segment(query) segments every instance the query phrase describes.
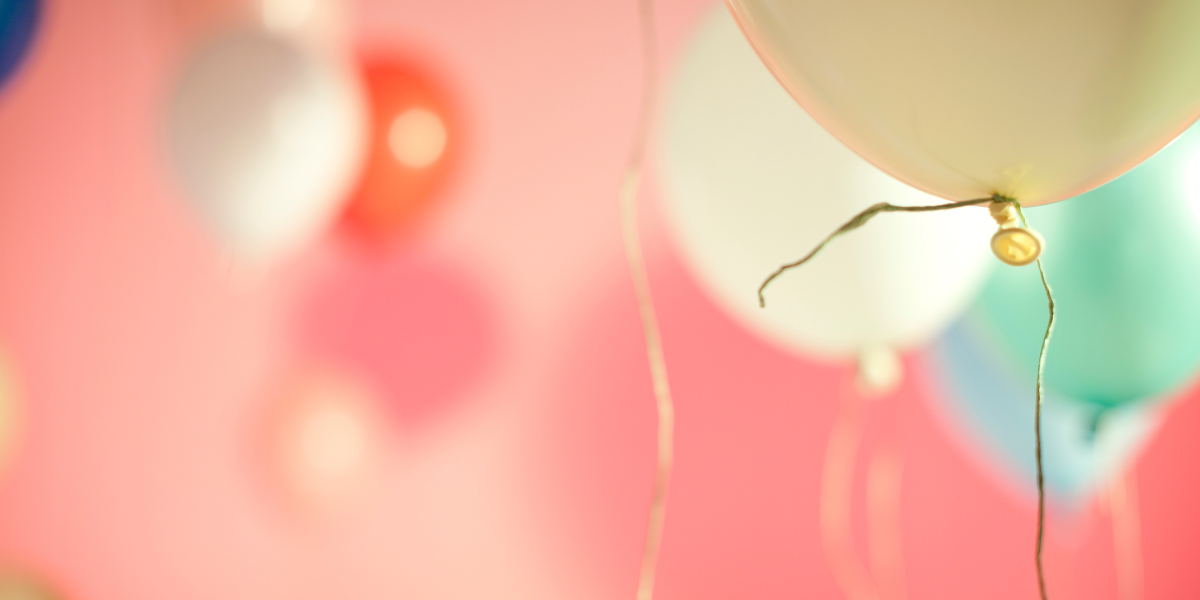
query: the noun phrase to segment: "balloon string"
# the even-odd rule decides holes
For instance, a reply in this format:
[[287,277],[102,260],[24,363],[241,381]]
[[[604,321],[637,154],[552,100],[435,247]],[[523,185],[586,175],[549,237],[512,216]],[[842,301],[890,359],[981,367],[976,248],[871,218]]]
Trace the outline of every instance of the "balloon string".
[[1143,584],[1143,562],[1141,549],[1140,516],[1136,478],[1134,471],[1131,467],[1125,474],[1115,479],[1111,485],[1109,496],[1117,570],[1118,594],[1119,600],[1142,600],[1144,595]]
[[[1041,434],[1041,412],[1044,396],[1043,380],[1046,355],[1056,319],[1056,309],[1051,288],[1047,279],[1042,261],[1039,257],[1036,262],[1041,280],[1047,297],[1049,313],[1048,322],[1039,353],[1036,382],[1035,427],[1035,458],[1037,473],[1038,506],[1036,544],[1036,564],[1040,596],[1042,600],[1047,600],[1044,572],[1043,557],[1045,509],[1045,497]],[[1028,228],[1028,223],[1019,203],[1013,201],[1014,205],[1024,226]]]
[[1014,200],[996,194],[990,197],[955,202],[944,204],[925,206],[900,206],[887,203],[878,203],[866,209],[855,216],[826,238],[804,257],[796,261],[782,265],[774,272],[765,279],[758,289],[758,298],[760,307],[765,307],[764,290],[771,282],[786,271],[800,266],[807,262],[834,239],[843,234],[863,226],[872,218],[882,212],[926,212],[946,210],[969,206],[979,205],[992,202],[1006,202],[1015,204]]
[[657,410],[657,467],[637,590],[637,600],[651,600],[663,530],[668,489],[673,461],[674,408],[669,387],[659,328],[653,304],[649,281],[638,233],[637,214],[637,197],[653,112],[657,82],[657,55],[653,8],[653,0],[638,0],[643,60],[643,85],[640,111],[632,147],[620,191],[620,210],[624,247],[638,305]]
[[869,462],[867,477],[868,537],[870,566],[879,596],[882,600],[904,600],[905,594],[900,506],[903,469],[903,458],[894,435],[880,444],[873,453]]
[[[1043,383],[1046,354],[1056,319],[1056,310],[1051,288],[1048,282],[1040,256],[1037,261],[1039,274],[1048,300],[1049,319],[1040,349],[1037,369],[1035,415],[1035,457],[1037,472],[1038,504],[1035,561],[1041,600],[1047,600],[1042,554],[1044,541],[1045,505],[1044,478],[1041,437],[1041,411],[1043,400]],[[765,307],[764,289],[775,279],[787,270],[798,267],[806,263],[834,239],[843,234],[863,226],[876,215],[883,212],[925,212],[947,210],[992,202],[1010,204],[1015,208],[1024,226],[1028,228],[1028,223],[1018,200],[997,194],[988,197],[928,206],[899,206],[886,203],[877,203],[856,215],[827,237],[805,256],[795,262],[784,264],[765,279],[758,289],[759,307]]]
[[870,575],[855,553],[853,545],[851,504],[856,456],[862,433],[862,401],[850,383],[842,386],[841,408],[828,439],[821,481],[820,500],[820,526],[824,551],[839,585],[848,600],[879,600],[879,595]]

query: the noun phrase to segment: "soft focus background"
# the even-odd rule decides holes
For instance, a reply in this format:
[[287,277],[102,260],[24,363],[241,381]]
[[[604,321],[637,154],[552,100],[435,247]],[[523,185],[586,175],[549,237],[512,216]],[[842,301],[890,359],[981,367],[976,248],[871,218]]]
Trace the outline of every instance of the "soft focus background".
[[[618,225],[617,191],[637,115],[641,69],[634,2],[356,0],[329,9],[334,16],[301,36],[355,57],[384,57],[417,68],[438,84],[454,111],[454,169],[405,231],[381,242],[345,223],[270,266],[245,266],[222,250],[186,200],[167,156],[168,103],[189,51],[224,28],[255,23],[258,7],[233,0],[47,0],[27,62],[0,91],[0,342],[12,373],[17,415],[14,446],[0,474],[0,564],[39,575],[72,600],[606,598],[633,598],[653,472],[654,402]],[[848,368],[798,359],[752,336],[714,306],[683,266],[662,218],[653,168],[643,188],[643,232],[678,410],[678,448],[657,595],[658,599],[841,598],[821,547],[816,506],[825,446]],[[903,453],[902,529],[908,598],[1031,598],[1034,502],[957,443],[932,407],[939,386],[921,376],[916,355],[900,392],[870,409],[863,455],[884,441]],[[1185,390],[1137,462],[1146,598],[1200,597],[1200,478],[1195,477],[1200,406]],[[1046,560],[1055,600],[1118,598],[1108,501],[1102,497],[1076,513],[1052,514]],[[661,0],[658,11],[664,71],[669,72],[709,0]],[[292,468],[288,457],[309,452],[303,410],[317,411],[329,470],[348,452],[362,468],[333,484]],[[865,524],[866,506],[853,505],[857,525]]]

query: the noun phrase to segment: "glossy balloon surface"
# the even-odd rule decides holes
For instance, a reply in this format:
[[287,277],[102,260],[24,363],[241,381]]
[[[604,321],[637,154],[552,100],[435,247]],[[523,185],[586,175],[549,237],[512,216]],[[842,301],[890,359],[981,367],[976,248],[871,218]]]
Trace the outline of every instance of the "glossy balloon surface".
[[[1048,242],[1043,258],[1058,310],[1058,320],[1047,357],[1045,380],[1050,389],[1099,406],[1113,406],[1161,396],[1188,382],[1200,366],[1200,127],[1193,127],[1166,149],[1115,181],[1066,203],[1026,210],[1031,224],[1042,232]],[[1049,311],[1036,268],[997,268],[971,311],[1005,358],[1031,383]]]
[[1189,0],[970,0],[908,0],[889,2],[865,0],[727,0],[764,61],[807,112],[852,149],[893,176],[943,198],[959,200],[1001,193],[1031,206],[1073,197],[1116,177],[1165,145],[1197,118],[1200,103],[1200,4]]
[[767,308],[759,308],[755,293],[762,280],[780,265],[801,257],[858,211],[883,200],[901,204],[937,204],[939,200],[894,180],[844,147],[800,109],[772,79],[723,7],[718,7],[700,27],[679,68],[667,103],[661,162],[666,182],[668,218],[684,258],[703,285],[727,311],[758,334],[794,351],[838,360],[853,356],[870,343],[903,349],[930,339],[965,307],[993,262],[987,244],[996,227],[983,208],[967,208],[937,213],[881,215],[864,227],[834,241],[811,262],[776,279],[766,291]]

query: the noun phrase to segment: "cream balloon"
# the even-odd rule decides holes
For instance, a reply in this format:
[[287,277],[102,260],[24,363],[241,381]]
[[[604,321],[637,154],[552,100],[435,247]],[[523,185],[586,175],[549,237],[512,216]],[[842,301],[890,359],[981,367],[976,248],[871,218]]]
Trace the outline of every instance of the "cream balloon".
[[808,113],[853,150],[900,180],[943,198],[958,200],[1002,194],[1030,206],[1067,199],[1111,180],[1162,148],[1190,125],[1200,112],[1200,3],[1187,0],[902,0],[887,2],[863,0],[727,0],[742,27],[770,69]]
[[727,311],[755,331],[778,344],[809,355],[845,360],[876,344],[901,349],[921,343],[939,332],[970,300],[990,267],[988,240],[996,228],[986,209],[970,207],[945,212],[882,215],[860,230],[838,239],[809,263],[778,278],[766,291],[767,308],[759,309],[755,293],[761,281],[779,265],[797,259],[860,210],[881,200],[901,204],[933,204],[939,200],[896,181],[844,147],[792,101],[754,54],[727,11],[719,6],[699,29],[680,66],[667,102],[661,161],[667,189],[668,218],[685,259],[705,287]]
[[172,156],[187,192],[202,215],[236,256],[255,263],[266,263],[299,247],[320,233],[334,219],[353,182],[365,153],[366,127],[365,104],[354,76],[330,59],[309,52],[288,41],[255,32],[238,32],[221,37],[201,49],[189,62],[172,100],[169,128]]

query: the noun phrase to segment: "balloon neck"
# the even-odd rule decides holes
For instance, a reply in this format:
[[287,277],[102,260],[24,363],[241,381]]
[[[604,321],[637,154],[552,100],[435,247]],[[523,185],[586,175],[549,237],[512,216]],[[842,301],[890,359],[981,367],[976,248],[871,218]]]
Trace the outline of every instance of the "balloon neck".
[[997,194],[992,196],[992,201],[989,207],[989,211],[992,217],[1001,228],[1009,228],[1019,226],[1019,215],[1016,208],[1015,201],[1006,197]]
[[1087,443],[1091,444],[1095,442],[1098,434],[1103,426],[1103,423],[1108,412],[1108,407],[1097,407],[1091,416],[1085,432],[1085,439]]
[[891,347],[881,344],[869,343],[860,349],[855,377],[855,384],[860,395],[866,398],[876,398],[887,395],[896,389],[903,380],[903,364],[898,355]]
[[989,206],[989,212],[999,227],[991,240],[991,247],[994,254],[1000,261],[1013,266],[1022,266],[1030,264],[1038,260],[1045,245],[1044,239],[1038,232],[1028,227],[1018,201],[995,193]]

